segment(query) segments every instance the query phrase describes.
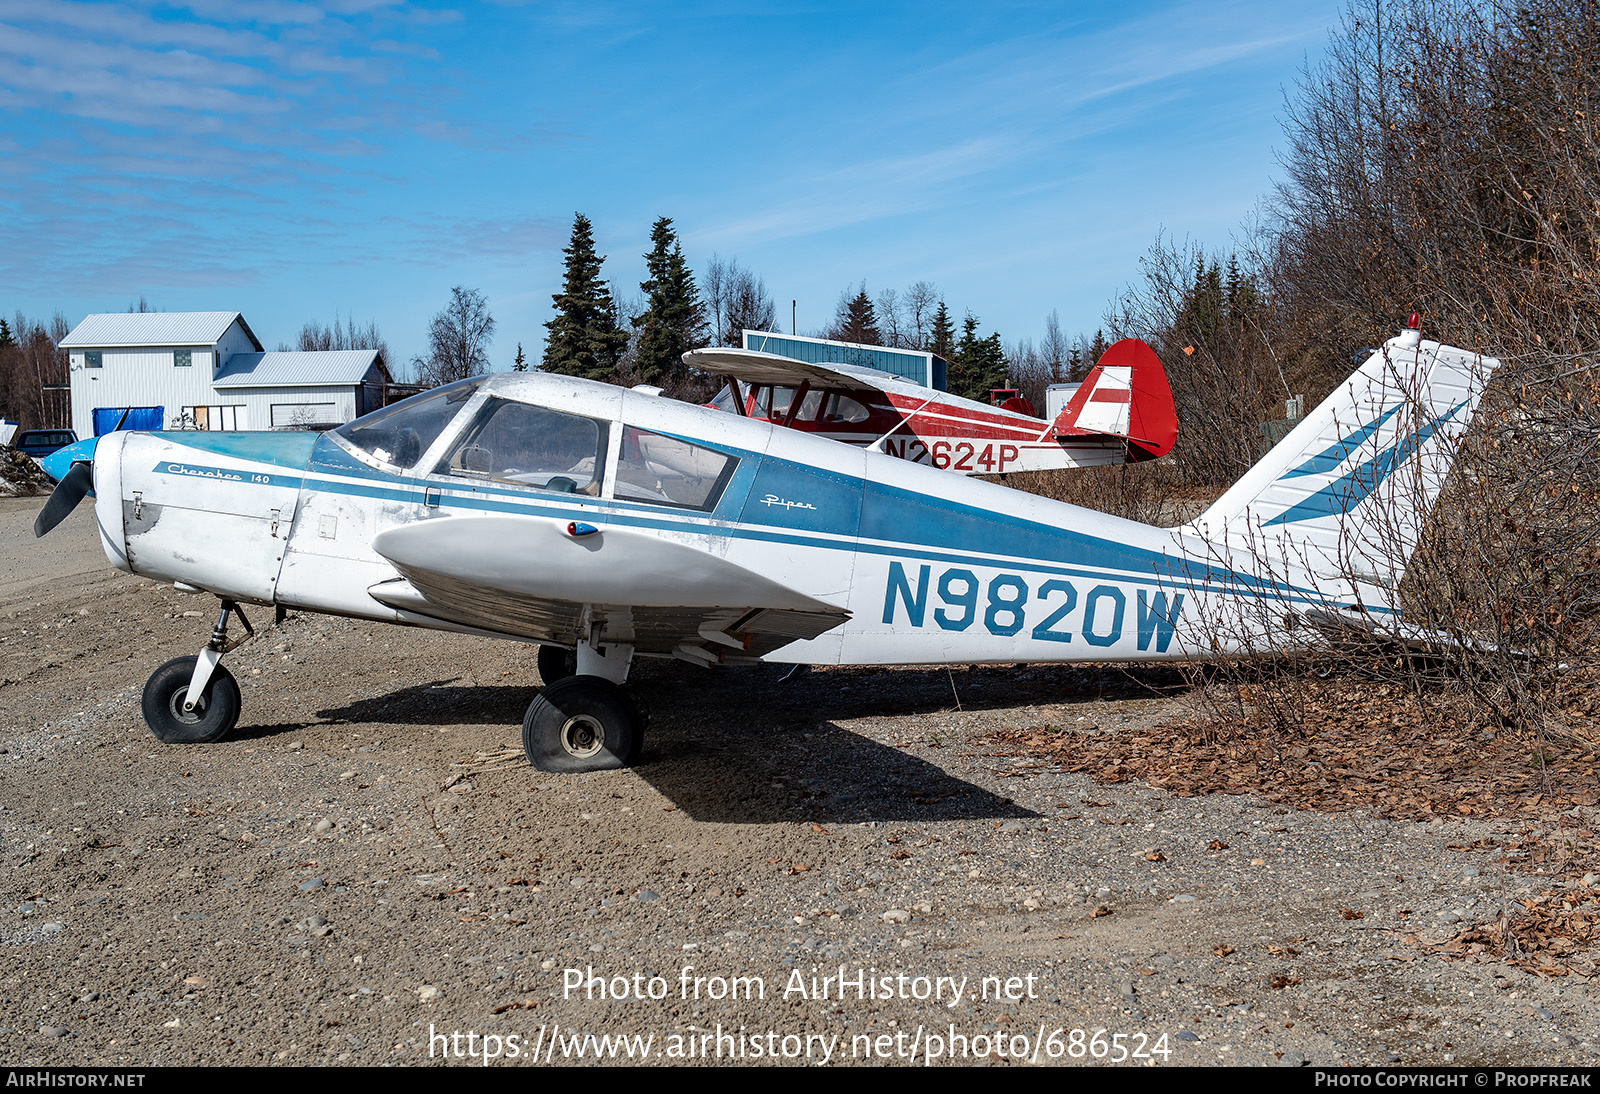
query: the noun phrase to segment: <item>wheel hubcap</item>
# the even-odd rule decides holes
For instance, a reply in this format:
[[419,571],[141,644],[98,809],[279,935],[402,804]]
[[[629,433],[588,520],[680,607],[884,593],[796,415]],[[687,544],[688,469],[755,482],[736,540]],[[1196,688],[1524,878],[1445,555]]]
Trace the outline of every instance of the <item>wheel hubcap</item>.
[[603,725],[596,719],[588,715],[577,715],[567,719],[561,730],[561,742],[565,751],[573,757],[583,759],[596,755],[603,749],[605,742],[605,733]]
[[169,702],[169,710],[177,721],[184,723],[196,723],[202,720],[208,704],[206,694],[202,693],[192,710],[186,710],[184,706],[186,697],[188,693],[188,687],[186,683],[174,692]]

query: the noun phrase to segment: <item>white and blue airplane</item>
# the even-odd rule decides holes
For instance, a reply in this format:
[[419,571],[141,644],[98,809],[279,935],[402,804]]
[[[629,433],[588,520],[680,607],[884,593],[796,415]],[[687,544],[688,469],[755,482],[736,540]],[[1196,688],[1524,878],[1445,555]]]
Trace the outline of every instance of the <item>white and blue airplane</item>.
[[77,456],[35,524],[43,536],[93,487],[99,537],[117,568],[221,598],[221,614],[205,649],[160,666],[144,688],[142,714],[163,742],[215,741],[235,726],[240,688],[220,661],[229,648],[228,619],[250,604],[537,642],[544,686],[527,711],[522,738],[531,763],[548,771],[580,771],[623,766],[637,758],[645,722],[624,685],[635,657],[673,657],[697,664],[914,664],[1169,660],[1306,647],[1333,620],[1381,632],[1399,625],[1395,590],[1495,361],[1426,341],[1412,328],[1390,340],[1198,519],[1175,529],[1144,525],[758,421],[601,383],[542,373],[479,376],[417,395],[327,433],[114,432]]

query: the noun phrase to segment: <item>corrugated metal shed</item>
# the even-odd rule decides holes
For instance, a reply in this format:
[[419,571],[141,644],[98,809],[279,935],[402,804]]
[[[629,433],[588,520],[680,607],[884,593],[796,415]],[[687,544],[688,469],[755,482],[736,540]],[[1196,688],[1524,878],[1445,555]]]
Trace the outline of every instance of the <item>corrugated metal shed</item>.
[[59,345],[65,348],[105,348],[151,346],[208,346],[216,344],[236,320],[257,350],[263,348],[239,312],[182,312],[113,313],[93,314],[85,317]]
[[288,351],[233,354],[214,378],[211,386],[218,388],[322,386],[362,384],[378,358],[377,349],[336,351]]

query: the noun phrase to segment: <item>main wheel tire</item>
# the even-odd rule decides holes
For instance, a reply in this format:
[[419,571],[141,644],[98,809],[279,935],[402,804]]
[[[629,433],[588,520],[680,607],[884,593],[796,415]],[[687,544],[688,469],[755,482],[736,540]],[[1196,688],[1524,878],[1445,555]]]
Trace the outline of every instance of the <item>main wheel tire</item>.
[[622,687],[596,676],[571,676],[545,687],[529,707],[523,726],[523,744],[529,762],[539,770],[556,773],[574,773],[621,768],[635,760],[644,729],[638,709]]
[[193,711],[184,711],[184,701],[198,659],[193,655],[172,660],[159,667],[148,680],[143,692],[141,708],[144,719],[154,735],[165,743],[209,743],[221,739],[236,726],[242,704],[238,684],[229,671],[220,664],[216,666]]
[[558,646],[542,645],[538,648],[537,661],[537,668],[542,681],[547,686],[577,674],[577,661],[576,652]]

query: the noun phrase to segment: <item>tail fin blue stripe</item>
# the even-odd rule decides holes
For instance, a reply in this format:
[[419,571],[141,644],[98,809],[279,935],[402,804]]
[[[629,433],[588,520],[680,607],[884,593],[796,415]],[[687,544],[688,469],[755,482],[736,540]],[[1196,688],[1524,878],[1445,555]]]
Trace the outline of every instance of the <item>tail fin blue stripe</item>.
[[[1359,505],[1440,428],[1467,404],[1463,401],[1410,436],[1405,437],[1389,449],[1354,469],[1296,505],[1266,522],[1264,527],[1347,513]],[[1393,413],[1397,407],[1384,414],[1384,419]]]
[[1337,442],[1322,452],[1313,456],[1300,465],[1284,474],[1286,478],[1326,472],[1336,467],[1361,446],[1400,409],[1398,404],[1386,411],[1374,421]]

